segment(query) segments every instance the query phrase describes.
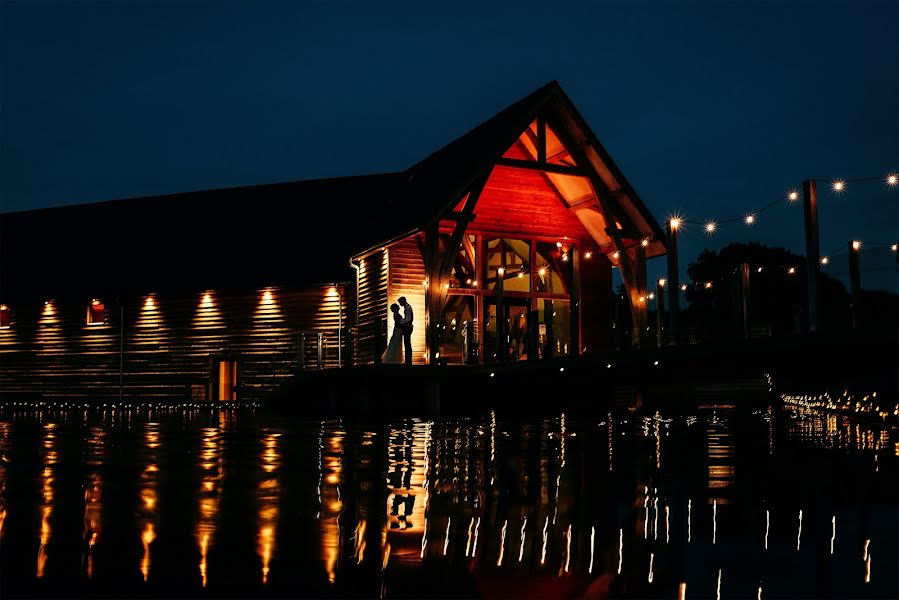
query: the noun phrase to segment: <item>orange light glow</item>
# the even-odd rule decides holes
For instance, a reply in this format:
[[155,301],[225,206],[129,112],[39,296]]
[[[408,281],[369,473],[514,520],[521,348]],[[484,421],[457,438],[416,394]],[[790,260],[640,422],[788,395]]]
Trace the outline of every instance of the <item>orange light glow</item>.
[[585,257],[586,259],[590,259],[592,256],[592,252],[589,252],[589,251],[585,253]]
[[617,260],[620,258],[620,254],[618,251],[614,251],[612,255],[613,260]]

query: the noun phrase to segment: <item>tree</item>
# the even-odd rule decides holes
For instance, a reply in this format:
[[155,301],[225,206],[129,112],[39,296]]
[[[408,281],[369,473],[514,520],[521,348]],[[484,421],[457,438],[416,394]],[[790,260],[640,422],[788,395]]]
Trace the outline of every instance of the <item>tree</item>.
[[[689,305],[685,312],[684,321],[687,328],[692,325],[696,337],[706,341],[717,341],[742,338],[741,307],[741,264],[749,264],[749,318],[751,335],[780,335],[800,332],[807,317],[807,280],[804,257],[778,247],[770,247],[755,243],[743,244],[729,244],[719,251],[704,250],[689,266],[687,272],[694,284],[687,289],[686,296]],[[848,328],[849,297],[843,283],[822,272],[819,283],[822,331],[842,331]]]

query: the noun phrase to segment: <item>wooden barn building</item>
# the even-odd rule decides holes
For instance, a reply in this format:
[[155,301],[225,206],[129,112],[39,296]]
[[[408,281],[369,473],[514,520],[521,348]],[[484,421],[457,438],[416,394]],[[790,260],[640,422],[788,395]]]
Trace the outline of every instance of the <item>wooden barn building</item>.
[[156,398],[226,400],[259,398],[301,368],[349,367],[377,363],[389,330],[389,304],[404,295],[415,310],[414,363],[459,365],[542,359],[611,349],[612,268],[620,268],[636,331],[646,327],[646,259],[666,253],[663,232],[558,84],[552,81],[404,172],[244,187],[94,203],[0,215],[0,393],[14,397]]

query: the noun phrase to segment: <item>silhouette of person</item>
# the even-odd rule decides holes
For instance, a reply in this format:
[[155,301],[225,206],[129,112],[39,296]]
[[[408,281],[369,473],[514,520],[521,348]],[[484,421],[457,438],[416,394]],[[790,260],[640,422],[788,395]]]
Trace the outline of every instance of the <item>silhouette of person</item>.
[[405,297],[400,297],[397,302],[403,309],[403,316],[401,322],[404,347],[404,362],[407,366],[412,364],[412,345],[411,338],[412,338],[414,314],[411,306],[407,301]]

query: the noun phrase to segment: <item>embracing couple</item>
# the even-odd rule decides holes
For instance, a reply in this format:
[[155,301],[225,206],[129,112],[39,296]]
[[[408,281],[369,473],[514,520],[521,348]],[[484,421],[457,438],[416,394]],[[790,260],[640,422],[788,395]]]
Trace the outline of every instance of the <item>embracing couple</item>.
[[[390,305],[393,316],[394,328],[387,347],[381,357],[383,363],[394,364],[404,363],[408,365],[412,365],[412,348],[411,339],[413,328],[413,310],[405,297],[399,297],[397,302]],[[403,307],[403,315],[400,314],[400,307]]]

